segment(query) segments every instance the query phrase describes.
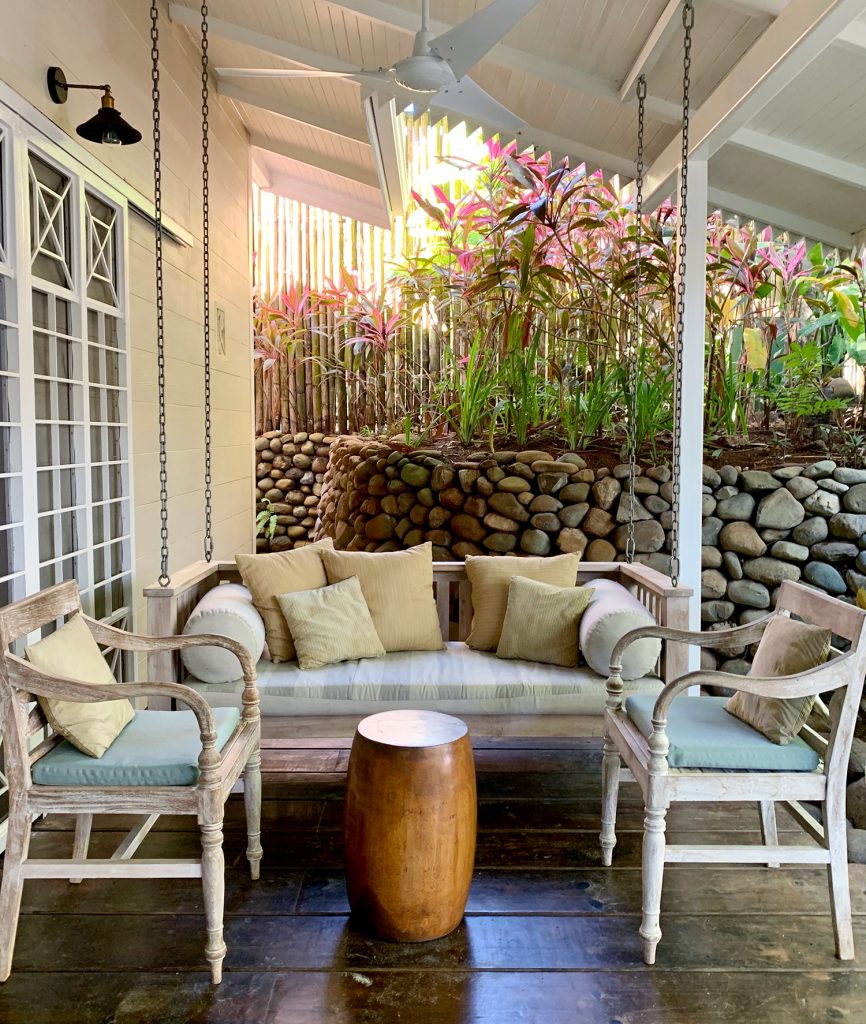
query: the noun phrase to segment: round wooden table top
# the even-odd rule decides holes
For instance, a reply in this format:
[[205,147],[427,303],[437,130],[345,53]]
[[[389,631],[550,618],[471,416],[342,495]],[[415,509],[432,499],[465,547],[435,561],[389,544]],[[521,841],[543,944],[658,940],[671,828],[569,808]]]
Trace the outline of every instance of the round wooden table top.
[[436,712],[420,710],[394,710],[375,714],[364,719],[358,725],[358,733],[371,742],[400,748],[427,748],[455,742],[467,734],[468,726],[456,717]]

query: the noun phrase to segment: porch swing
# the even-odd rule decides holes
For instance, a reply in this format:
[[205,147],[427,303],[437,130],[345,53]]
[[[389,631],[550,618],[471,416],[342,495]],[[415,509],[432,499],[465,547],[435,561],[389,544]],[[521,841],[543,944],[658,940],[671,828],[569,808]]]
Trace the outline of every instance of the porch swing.
[[[600,844],[604,866],[612,863],[619,784],[624,763],[628,776],[640,785],[645,804],[642,862],[642,919],[639,931],[645,963],[654,965],[661,932],[658,920],[665,863],[823,864],[827,867],[837,957],[846,961],[854,956],[848,873],[845,804],[848,760],[866,672],[866,612],[801,584],[785,580],[779,591],[774,612],[752,623],[712,632],[691,632],[662,625],[636,629],[619,640],[612,652],[605,710]],[[717,671],[689,671],[665,685],[660,694],[623,694],[622,661],[631,643],[648,638],[712,649],[758,645],[749,677]],[[673,520],[671,534],[671,580],[675,586],[679,576],[680,450],[684,324],[690,68],[694,2],[684,0],[683,118],[677,250],[678,277],[674,353]],[[665,840],[666,809],[676,801],[757,801],[764,845],[668,845]],[[647,83],[642,75],[636,83],[638,110],[637,175],[635,193],[637,245],[633,330],[629,351],[628,445],[630,490],[634,493],[636,464],[635,402],[640,307],[644,116]],[[779,845],[775,803],[781,801],[817,846]],[[828,738],[805,724],[820,693],[836,690]],[[734,690],[734,697],[696,696],[674,699],[701,686]],[[627,560],[634,559],[634,522],[629,514]],[[803,806],[804,800],[822,803],[820,821]],[[837,637],[849,648],[845,653],[831,645]]]

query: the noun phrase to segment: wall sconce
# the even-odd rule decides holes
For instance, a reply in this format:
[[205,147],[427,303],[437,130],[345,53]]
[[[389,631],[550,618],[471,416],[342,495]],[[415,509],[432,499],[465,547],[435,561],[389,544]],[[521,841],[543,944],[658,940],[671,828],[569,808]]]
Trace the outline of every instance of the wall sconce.
[[76,131],[79,136],[91,142],[115,146],[136,144],[142,137],[140,132],[125,121],[115,106],[109,85],[77,84],[69,84],[62,69],[56,66],[50,66],[47,73],[47,84],[50,97],[56,104],[62,104],[67,101],[69,89],[85,89],[104,90],[99,111],[90,119],[77,126]]

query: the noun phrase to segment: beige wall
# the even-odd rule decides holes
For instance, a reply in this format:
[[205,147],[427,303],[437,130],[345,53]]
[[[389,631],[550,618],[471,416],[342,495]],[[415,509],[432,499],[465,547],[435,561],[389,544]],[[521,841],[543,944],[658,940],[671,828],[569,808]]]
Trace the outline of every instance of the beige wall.
[[[165,239],[166,329],[168,395],[170,567],[176,569],[203,556],[203,433],[201,189],[198,144],[200,133],[200,53],[185,30],[170,24],[164,3],[161,9],[163,175],[164,212],[196,237],[192,249]],[[68,132],[96,111],[99,93],[72,92],[65,107],[52,104],[45,89],[45,71],[49,64],[62,65],[70,81],[109,81],[123,116],[143,132],[143,142],[121,149],[84,145],[133,186],[152,199],[149,4],[143,0],[0,0],[0,78]],[[212,311],[221,306],[226,314],[227,352],[221,357],[213,344],[214,531],[217,557],[252,548],[251,381],[249,211],[249,148],[246,132],[230,103],[213,96],[211,102],[210,187]],[[159,572],[159,535],[153,227],[132,212],[129,227],[129,273],[132,391],[132,452],[135,507],[135,596],[138,627],[144,626],[142,590]]]

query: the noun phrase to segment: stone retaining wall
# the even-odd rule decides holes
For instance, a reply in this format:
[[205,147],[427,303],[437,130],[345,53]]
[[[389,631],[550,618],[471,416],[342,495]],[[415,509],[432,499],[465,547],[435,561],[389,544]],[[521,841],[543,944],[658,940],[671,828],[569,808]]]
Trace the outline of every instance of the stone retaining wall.
[[[436,559],[463,559],[466,555],[516,553],[543,555],[574,551],[589,560],[607,561],[624,558],[629,505],[634,505],[636,559],[667,573],[672,493],[670,469],[665,465],[639,468],[633,497],[628,490],[628,466],[590,470],[579,453],[566,453],[555,458],[541,451],[479,453],[466,462],[451,462],[434,450],[403,451],[379,441],[346,437],[334,443],[323,485],[317,536],[332,535],[338,548],[357,550],[393,550],[430,540]],[[706,629],[752,621],[773,605],[776,589],[784,579],[802,580],[835,595],[851,598],[866,580],[866,471],[825,460],[809,466],[783,466],[773,472],[705,467],[703,481],[702,618]],[[728,651],[723,662],[727,670],[748,670],[741,651]]]

